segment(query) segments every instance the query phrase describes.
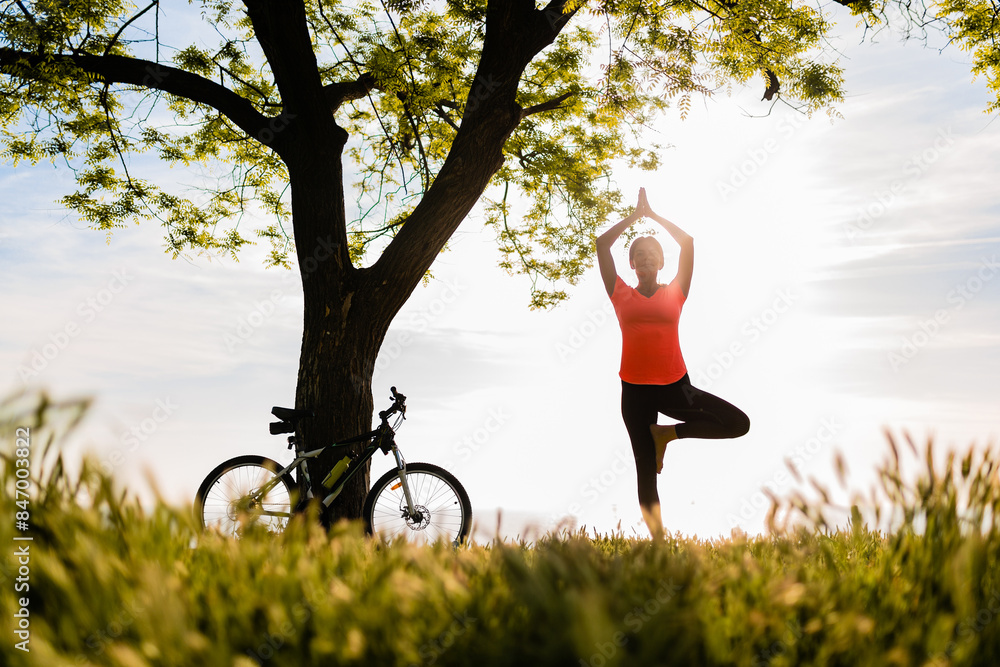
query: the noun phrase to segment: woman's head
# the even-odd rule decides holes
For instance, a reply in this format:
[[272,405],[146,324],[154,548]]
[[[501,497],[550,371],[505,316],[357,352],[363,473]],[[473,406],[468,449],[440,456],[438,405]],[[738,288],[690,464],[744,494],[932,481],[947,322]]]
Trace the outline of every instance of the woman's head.
[[644,236],[635,239],[630,246],[629,251],[630,267],[636,269],[651,267],[655,267],[656,272],[664,267],[664,255],[662,247],[655,237],[649,236]]

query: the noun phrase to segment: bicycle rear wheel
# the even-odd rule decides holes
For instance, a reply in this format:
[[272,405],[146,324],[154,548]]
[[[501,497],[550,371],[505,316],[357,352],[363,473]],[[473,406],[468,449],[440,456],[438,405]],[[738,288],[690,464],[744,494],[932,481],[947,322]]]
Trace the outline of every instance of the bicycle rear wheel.
[[408,516],[406,501],[397,469],[391,470],[373,484],[364,504],[363,515],[367,532],[387,540],[401,538],[414,543],[432,543],[440,539],[457,545],[467,537],[471,527],[471,503],[464,488],[452,474],[436,465],[424,463],[406,464],[406,479],[417,516]]
[[225,535],[238,537],[251,527],[278,533],[283,531],[296,503],[297,493],[290,474],[278,479],[276,484],[261,496],[260,489],[273,480],[282,469],[280,464],[263,456],[247,455],[231,459],[219,465],[203,481],[196,495],[195,512],[202,527],[217,530]]

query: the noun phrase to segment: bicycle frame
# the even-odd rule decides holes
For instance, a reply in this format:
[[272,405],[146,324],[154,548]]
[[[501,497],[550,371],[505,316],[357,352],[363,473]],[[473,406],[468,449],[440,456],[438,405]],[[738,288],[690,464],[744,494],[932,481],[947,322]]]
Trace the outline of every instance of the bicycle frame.
[[[300,466],[306,483],[305,497],[297,505],[302,506],[314,497],[307,465],[302,465],[308,460],[316,457],[328,449],[347,446],[356,442],[368,441],[368,445],[359,457],[353,461],[322,500],[323,506],[328,507],[338,497],[346,484],[375,453],[380,450],[387,454],[391,451],[394,456],[401,483],[406,501],[408,514],[414,515],[414,507],[406,479],[406,464],[394,441],[394,431],[388,425],[384,425],[363,435],[357,436],[313,450],[297,453],[295,459],[280,471],[268,482],[256,491],[255,496],[263,497],[287,475]],[[289,518],[298,507],[289,512],[261,511],[261,514]]]

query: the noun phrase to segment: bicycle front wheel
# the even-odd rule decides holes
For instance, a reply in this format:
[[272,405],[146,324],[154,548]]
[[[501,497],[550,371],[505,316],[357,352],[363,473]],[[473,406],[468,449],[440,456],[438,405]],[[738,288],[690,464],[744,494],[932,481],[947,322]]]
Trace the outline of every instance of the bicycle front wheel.
[[468,535],[471,527],[471,503],[464,488],[452,474],[436,465],[424,463],[415,463],[406,465],[406,479],[415,512],[410,516],[398,470],[391,470],[374,483],[365,501],[363,510],[366,532],[390,541],[399,538],[415,543],[424,544],[442,540],[455,544],[461,543]]
[[273,460],[261,456],[247,455],[231,459],[216,467],[203,481],[197,493],[195,507],[197,517],[202,527],[215,530],[229,536],[238,537],[251,527],[258,527],[278,534],[284,530],[296,501],[296,490],[290,474],[279,478],[276,474],[282,470],[282,466]]

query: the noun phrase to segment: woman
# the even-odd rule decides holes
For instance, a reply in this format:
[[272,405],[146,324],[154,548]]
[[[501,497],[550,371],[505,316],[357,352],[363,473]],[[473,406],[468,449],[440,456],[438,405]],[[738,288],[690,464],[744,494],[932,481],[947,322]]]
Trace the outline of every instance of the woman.
[[[639,502],[646,523],[654,538],[662,537],[663,531],[655,476],[661,472],[667,443],[680,438],[736,438],[749,431],[749,419],[740,409],[717,397],[691,385],[679,346],[678,331],[679,316],[690,287],[693,270],[694,248],[693,238],[671,222],[651,210],[644,189],[640,189],[638,204],[631,214],[596,239],[598,262],[603,280],[616,312],[622,332],[622,355],[620,375],[622,382],[622,414],[631,441],[637,472]],[[641,237],[633,241],[629,250],[630,266],[636,273],[638,285],[633,289],[618,276],[611,252],[612,245],[625,230],[642,217],[649,217],[663,226],[681,248],[677,272],[670,284],[657,283],[657,272],[665,266],[661,245],[652,237]],[[666,426],[656,425],[659,412],[679,422]]]

